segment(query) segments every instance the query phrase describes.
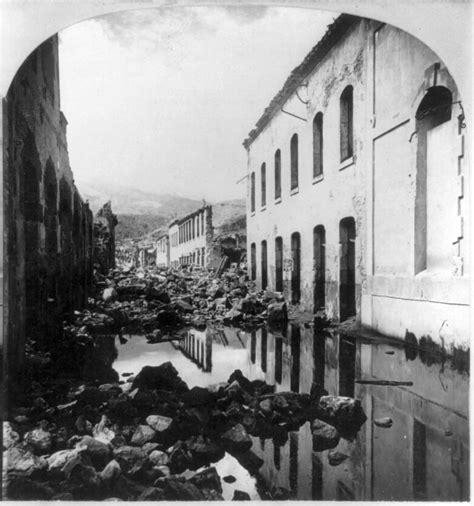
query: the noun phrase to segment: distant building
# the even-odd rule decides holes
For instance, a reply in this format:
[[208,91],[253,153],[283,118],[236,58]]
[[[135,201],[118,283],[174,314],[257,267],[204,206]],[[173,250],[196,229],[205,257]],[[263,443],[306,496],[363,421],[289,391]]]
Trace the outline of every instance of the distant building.
[[209,250],[213,236],[212,213],[212,206],[208,205],[204,206],[181,218],[174,220],[169,226],[168,232],[169,240],[169,264],[175,267],[181,265],[198,265],[204,267],[208,267],[211,260]]
[[411,35],[389,25],[348,15],[340,15],[326,34],[288,78],[283,88],[271,102],[244,143],[248,155],[247,241],[249,272],[259,287],[284,291],[292,302],[309,311],[325,310],[331,318],[342,321],[354,316],[364,325],[387,335],[402,338],[409,336],[422,337],[446,344],[467,345],[469,340],[470,269],[468,204],[469,174],[465,152],[464,118],[461,100],[456,85],[444,64],[431,50]]

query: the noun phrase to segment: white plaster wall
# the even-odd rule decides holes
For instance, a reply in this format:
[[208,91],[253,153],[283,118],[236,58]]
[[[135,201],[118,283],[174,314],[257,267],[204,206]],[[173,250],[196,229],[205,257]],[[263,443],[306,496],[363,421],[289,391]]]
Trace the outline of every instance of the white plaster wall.
[[[446,86],[453,92],[453,102],[461,98],[455,83],[438,57],[418,41],[400,30],[371,21],[362,21],[332,51],[307,78],[309,103],[306,107],[293,95],[284,106],[285,110],[306,118],[306,123],[279,111],[250,146],[248,161],[249,174],[256,172],[256,212],[248,214],[248,246],[256,244],[257,285],[261,286],[261,240],[267,240],[269,287],[275,288],[275,237],[283,237],[284,259],[291,258],[290,238],[293,231],[301,234],[302,309],[311,311],[313,307],[313,227],[322,224],[326,230],[326,308],[329,316],[337,319],[339,314],[339,221],[350,215],[356,220],[356,256],[357,312],[363,324],[395,337],[403,338],[407,330],[419,337],[426,335],[441,343],[439,330],[443,325],[444,345],[465,344],[469,337],[470,278],[468,163],[464,129],[459,130],[459,105],[452,105],[452,119],[443,129],[443,139],[437,138],[437,148],[442,142],[443,169],[438,168],[435,175],[437,191],[431,194],[431,201],[447,211],[428,216],[431,229],[439,229],[439,241],[453,247],[445,261],[418,273],[415,269],[415,213],[417,146],[415,112],[427,89],[434,85]],[[348,83],[354,87],[354,163],[344,168],[339,161],[339,96]],[[312,120],[319,110],[324,113],[324,176],[322,180],[312,181]],[[299,190],[290,195],[290,139],[295,132],[299,137]],[[282,160],[282,201],[274,201],[274,152],[281,148]],[[263,209],[260,204],[260,167],[264,161],[267,166],[267,205]],[[284,272],[288,297],[289,272]],[[441,65],[435,76],[432,70],[438,61]]]
[[[301,278],[302,294],[301,305],[303,309],[312,310],[313,288],[313,227],[323,225],[326,230],[326,276],[327,292],[331,294],[328,300],[327,310],[332,317],[337,318],[338,314],[339,248],[339,221],[346,217],[354,217],[356,224],[356,261],[358,266],[355,283],[360,284],[363,276],[363,245],[364,229],[365,173],[363,169],[363,126],[366,122],[364,65],[361,55],[365,47],[365,35],[361,24],[354,32],[354,37],[347,40],[308,77],[308,91],[309,103],[305,108],[295,96],[285,104],[284,109],[308,118],[306,123],[280,112],[250,146],[249,157],[249,173],[256,171],[256,213],[248,213],[247,224],[248,246],[255,241],[257,253],[257,278],[260,282],[261,268],[261,240],[267,240],[268,256],[269,288],[275,288],[275,238],[280,235],[283,239],[283,260],[291,258],[291,234],[299,231],[301,238]],[[339,131],[339,99],[344,88],[352,84],[354,91],[354,161],[348,165],[340,162]],[[312,136],[312,121],[318,111],[323,112],[324,151],[323,156],[324,178],[313,183]],[[290,194],[290,139],[295,132],[299,138],[299,189],[297,194]],[[274,154],[277,149],[281,149],[282,201],[277,204],[274,199]],[[264,161],[267,165],[267,206],[263,211],[260,205],[260,166]],[[284,282],[289,283],[290,272],[284,272]]]

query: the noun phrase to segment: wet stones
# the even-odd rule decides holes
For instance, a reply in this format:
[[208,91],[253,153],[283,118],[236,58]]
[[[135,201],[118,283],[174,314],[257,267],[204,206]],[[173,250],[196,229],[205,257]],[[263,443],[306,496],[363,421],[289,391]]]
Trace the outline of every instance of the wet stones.
[[249,436],[243,425],[238,424],[233,427],[225,432],[221,436],[221,440],[225,447],[232,451],[243,452],[250,449],[252,445],[252,441]]
[[362,408],[360,401],[349,397],[335,396],[330,395],[321,397],[318,405],[317,412],[318,417],[336,427],[340,430],[346,432],[354,432],[358,431],[367,418]]
[[317,419],[312,422],[313,450],[314,451],[322,451],[335,448],[338,444],[340,439],[340,434],[336,428],[320,420]]
[[287,304],[284,302],[275,302],[268,305],[267,310],[267,320],[270,325],[280,324],[288,322],[288,317]]
[[150,390],[158,389],[169,390],[182,393],[188,391],[189,389],[185,382],[180,378],[178,372],[170,361],[155,367],[151,366],[145,366],[135,378],[132,384],[132,389],[139,388],[139,389]]
[[29,451],[15,446],[5,451],[3,455],[6,466],[6,470],[10,475],[25,476],[30,476],[37,471],[40,471],[46,469],[48,465],[46,460],[42,457],[38,457]]
[[379,427],[386,428],[390,428],[393,424],[393,420],[389,417],[383,417],[375,419],[374,419],[373,423],[377,426]]
[[329,452],[328,451],[327,457],[328,461],[331,466],[338,466],[348,458],[348,455],[346,455],[340,452],[333,450]]

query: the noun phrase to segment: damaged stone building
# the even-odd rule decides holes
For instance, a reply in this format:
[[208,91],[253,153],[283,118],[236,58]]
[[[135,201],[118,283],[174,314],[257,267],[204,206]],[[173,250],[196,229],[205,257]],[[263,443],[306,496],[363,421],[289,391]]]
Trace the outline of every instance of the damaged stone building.
[[94,231],[93,258],[94,264],[101,274],[107,274],[109,270],[115,267],[115,228],[118,223],[117,217],[112,211],[111,202],[109,201],[98,211],[94,219]]
[[290,301],[306,311],[325,311],[330,318],[341,321],[353,318],[364,326],[389,336],[419,340],[425,338],[447,346],[469,344],[469,242],[468,199],[469,177],[465,152],[464,117],[462,103],[456,85],[444,63],[427,47],[411,35],[387,24],[342,14],[329,28],[326,34],[288,78],[282,89],[271,102],[244,143],[248,156],[247,240],[249,272],[259,287],[283,291]]
[[20,372],[23,364],[26,338],[54,340],[57,330],[56,325],[76,308],[84,306],[92,280],[93,230],[93,216],[88,204],[81,197],[75,185],[69,161],[66,134],[67,121],[60,108],[58,60],[58,38],[56,34],[40,45],[24,62],[11,84],[4,105],[6,116],[5,136],[4,213],[4,225],[6,229],[4,236],[5,266],[4,277],[4,351],[7,367],[7,377],[12,378]]

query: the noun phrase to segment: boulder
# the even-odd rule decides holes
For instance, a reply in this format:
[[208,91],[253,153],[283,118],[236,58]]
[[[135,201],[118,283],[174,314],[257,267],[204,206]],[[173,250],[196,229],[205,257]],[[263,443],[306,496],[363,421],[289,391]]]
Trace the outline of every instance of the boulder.
[[158,443],[154,442],[150,442],[148,443],[147,443],[142,446],[142,450],[146,452],[149,455],[155,450],[159,449],[162,446]]
[[314,420],[312,425],[313,443],[313,450],[318,452],[326,450],[335,448],[338,444],[340,439],[340,435],[337,429],[323,421],[317,419]]
[[375,418],[373,422],[376,426],[384,428],[389,428],[392,426],[393,422],[393,420],[389,417],[382,417],[377,419],[376,420]]
[[15,445],[19,441],[20,437],[18,433],[14,430],[10,422],[6,421],[3,425],[3,440],[2,442],[3,446],[3,450],[6,450]]
[[68,482],[68,487],[76,500],[97,500],[99,497],[101,482],[100,477],[94,467],[80,463],[73,468],[70,474]]
[[114,449],[113,454],[114,458],[119,464],[123,472],[129,475],[133,475],[138,472],[144,467],[147,460],[147,454],[140,448],[126,445],[119,448]]
[[348,455],[346,455],[340,452],[334,450],[329,452],[328,452],[327,456],[329,464],[332,466],[337,466],[339,465],[348,458]]
[[186,448],[190,451],[192,455],[199,463],[204,462],[202,463],[216,462],[224,456],[224,450],[216,443],[208,438],[201,435],[189,437],[185,442]]
[[227,483],[233,483],[237,480],[236,479],[233,475],[227,475],[223,477],[223,480]]
[[208,405],[214,403],[216,397],[208,389],[196,386],[186,393],[181,397],[181,401],[187,406],[197,406]]
[[149,459],[153,466],[165,466],[167,465],[169,461],[169,457],[168,456],[165,452],[158,450],[153,450],[148,456]]
[[240,424],[236,424],[235,426],[225,432],[221,435],[221,439],[224,445],[230,450],[241,452],[245,451],[250,449],[252,445],[252,441],[244,427]]
[[48,471],[57,474],[63,474],[67,476],[74,466],[81,462],[81,449],[70,449],[68,450],[63,450],[56,452],[47,458]]
[[111,460],[100,473],[99,475],[101,479],[105,484],[110,485],[114,483],[118,478],[121,474],[121,468],[119,464],[116,460]]
[[183,482],[177,479],[167,479],[164,486],[166,500],[195,501],[200,501],[204,500],[204,496],[200,490],[193,483],[189,482]]
[[317,417],[331,424],[343,432],[357,432],[367,419],[361,405],[360,401],[349,397],[328,395],[320,398],[317,410]]
[[137,446],[142,446],[147,443],[153,441],[156,435],[155,430],[148,425],[138,425],[133,435],[131,440],[131,444]]
[[225,313],[224,318],[224,323],[228,325],[231,324],[235,324],[239,323],[242,319],[243,315],[242,312],[234,308],[231,309]]
[[222,488],[220,478],[215,468],[216,467],[210,467],[198,473],[193,476],[189,481],[198,487],[202,491],[203,489],[214,490],[222,494]]
[[272,400],[269,398],[268,398],[261,401],[260,401],[259,405],[260,411],[266,415],[270,415],[272,412]]
[[246,378],[243,374],[240,369],[237,369],[233,371],[233,372],[230,376],[227,382],[229,384],[231,384],[235,381],[248,393],[252,395],[253,393],[253,386],[251,381]]
[[48,465],[46,460],[42,457],[38,457],[29,451],[18,447],[11,447],[3,453],[4,462],[6,462],[6,471],[12,475],[25,476],[29,476],[35,472],[45,469]]
[[92,430],[93,437],[97,440],[102,442],[106,444],[110,443],[115,437],[115,432],[108,428],[107,425],[109,422],[108,418],[103,414],[101,420],[97,425],[96,424]]
[[33,448],[34,453],[38,455],[49,453],[51,449],[52,445],[52,436],[50,432],[45,430],[41,427],[25,433],[24,437],[24,441]]
[[75,446],[80,449],[84,447],[85,454],[89,456],[93,465],[97,469],[103,469],[107,463],[111,460],[112,453],[110,445],[103,442],[92,437],[88,436],[84,436],[80,442]]
[[287,304],[284,302],[276,302],[268,305],[267,310],[267,320],[269,324],[279,324],[284,323],[288,321],[288,317]]
[[238,501],[251,500],[251,499],[248,493],[245,492],[240,490],[235,490],[234,493],[232,500],[234,501]]
[[146,422],[157,434],[162,434],[168,431],[174,419],[159,415],[150,415],[146,418]]
[[132,390],[136,388],[153,390],[158,389],[167,390],[182,393],[189,391],[189,389],[185,382],[180,378],[178,372],[170,361],[158,366],[145,366],[135,378],[132,385]]
[[163,489],[156,487],[147,487],[136,499],[136,501],[163,501],[165,498],[165,494],[163,490]]

